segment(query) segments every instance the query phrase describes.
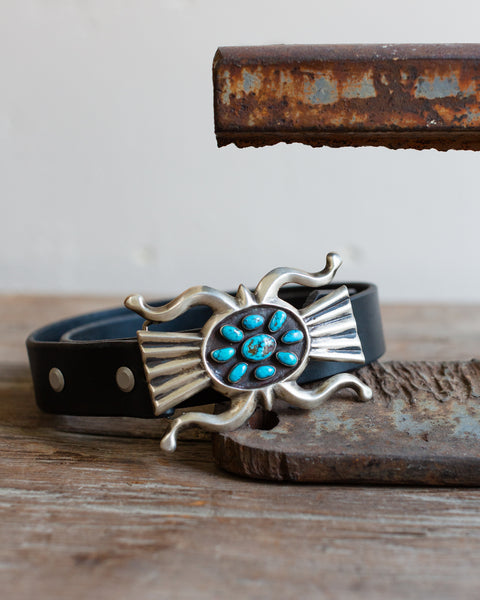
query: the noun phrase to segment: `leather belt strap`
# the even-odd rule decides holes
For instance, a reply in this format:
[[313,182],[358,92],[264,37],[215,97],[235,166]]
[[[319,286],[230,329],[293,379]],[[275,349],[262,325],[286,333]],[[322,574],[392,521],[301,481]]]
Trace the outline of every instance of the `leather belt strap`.
[[[31,334],[27,340],[27,347],[37,403],[40,408],[48,413],[91,416],[125,416],[145,418],[155,418],[136,334],[142,327],[143,319],[122,307],[74,317],[44,327]],[[366,283],[345,283],[349,289],[354,314],[365,357],[367,363],[377,360],[385,351],[377,289],[375,285]],[[210,308],[194,307],[180,317],[167,323],[157,324],[150,329],[162,331],[200,330],[211,314]],[[358,368],[358,364],[323,361],[310,361],[298,383],[308,383]],[[315,301],[343,284],[339,283],[316,290],[300,286],[283,288],[280,292],[280,297],[298,308]],[[224,401],[225,397],[211,389],[200,392],[179,407],[202,405]],[[127,367],[132,372],[134,379],[133,390],[126,392],[121,390],[116,382],[116,373],[120,367]],[[51,369],[59,369],[64,379],[63,390],[55,391],[50,384],[49,375]],[[158,307],[167,301],[160,301],[152,304]]]

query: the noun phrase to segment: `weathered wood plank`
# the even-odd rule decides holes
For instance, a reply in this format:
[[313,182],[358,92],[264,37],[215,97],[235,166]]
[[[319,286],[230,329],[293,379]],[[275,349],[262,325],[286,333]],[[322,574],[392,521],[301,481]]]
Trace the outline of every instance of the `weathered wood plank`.
[[[40,414],[35,405],[22,343],[31,328],[58,317],[113,304],[105,299],[12,297],[0,299],[0,586],[2,597],[26,600],[57,597],[73,599],[182,598],[346,598],[477,598],[480,581],[480,490],[473,489],[404,488],[268,484],[229,476],[214,465],[209,442],[182,442],[174,456],[161,454],[155,439],[71,433],[59,429],[53,416]],[[473,307],[418,308],[387,307],[384,312],[390,358],[424,359],[467,358],[462,353],[480,346],[480,309]],[[407,330],[401,330],[407,316],[412,319]]]

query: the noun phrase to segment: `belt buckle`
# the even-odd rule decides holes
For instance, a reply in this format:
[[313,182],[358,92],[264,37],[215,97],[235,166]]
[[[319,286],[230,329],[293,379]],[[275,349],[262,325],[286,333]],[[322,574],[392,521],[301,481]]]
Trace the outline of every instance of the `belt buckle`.
[[[149,306],[141,295],[130,295],[124,305],[146,319],[143,328],[137,334],[150,395],[156,416],[160,416],[202,390],[211,387],[231,400],[230,408],[220,414],[190,412],[174,418],[161,442],[161,449],[172,453],[176,448],[178,431],[196,425],[210,431],[223,432],[235,430],[251,417],[259,404],[270,411],[276,397],[293,406],[304,409],[315,409],[342,388],[352,388],[361,402],[372,398],[372,390],[351,373],[337,373],[308,390],[296,382],[310,360],[320,360],[363,364],[365,359],[347,287],[343,285],[305,307],[298,309],[278,296],[280,288],[291,283],[314,288],[319,288],[330,283],[342,262],[337,253],[328,253],[324,270],[316,273],[287,268],[275,268],[262,278],[253,293],[242,284],[234,296],[207,286],[192,287],[162,307]],[[210,307],[214,312],[200,331],[170,332],[148,330],[151,324],[171,321],[198,304]]]

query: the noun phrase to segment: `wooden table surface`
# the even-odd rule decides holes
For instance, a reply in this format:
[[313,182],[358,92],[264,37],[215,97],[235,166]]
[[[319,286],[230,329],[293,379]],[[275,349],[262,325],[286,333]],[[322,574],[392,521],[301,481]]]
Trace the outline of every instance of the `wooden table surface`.
[[[74,432],[55,417],[41,414],[35,405],[23,339],[32,329],[58,318],[115,304],[112,298],[0,296],[0,596],[9,599],[89,599],[262,598],[382,598],[478,598],[480,594],[480,489],[370,487],[273,484],[236,478],[214,467],[209,441],[183,441],[174,455],[160,454],[157,439],[120,434],[110,435]],[[383,309],[389,359],[464,359],[478,356],[480,345],[480,306],[388,306]]]

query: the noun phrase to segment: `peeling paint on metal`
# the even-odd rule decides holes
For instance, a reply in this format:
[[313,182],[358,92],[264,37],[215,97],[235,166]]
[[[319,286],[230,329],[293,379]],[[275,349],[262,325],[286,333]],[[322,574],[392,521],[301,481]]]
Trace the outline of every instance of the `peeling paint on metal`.
[[336,82],[324,75],[319,75],[312,82],[307,80],[304,85],[304,91],[307,101],[312,105],[324,104],[325,105],[335,103],[338,99],[338,91]]
[[456,424],[454,431],[455,435],[459,438],[471,437],[477,441],[480,440],[480,435],[478,415],[473,415],[468,413],[467,407],[464,406],[462,411],[457,410],[453,415],[453,419]]
[[267,440],[273,440],[277,438],[277,435],[281,432],[275,431],[261,431],[259,434],[262,439]]
[[356,433],[357,425],[356,420],[348,417],[348,407],[344,414],[339,415],[332,411],[325,411],[320,418],[312,418],[310,421],[313,428],[319,436],[324,435],[326,433],[340,433],[350,440],[353,441],[360,441],[361,437]]
[[480,111],[476,110],[468,110],[465,116],[465,120],[466,124],[479,126],[480,124]]
[[461,91],[462,96],[464,97],[468,97],[474,95],[476,95],[478,91],[478,86],[477,82],[471,82],[465,89]]
[[282,87],[285,86],[291,85],[293,82],[292,76],[287,72],[283,71],[281,71],[280,76],[280,83]]
[[421,98],[433,99],[446,98],[451,96],[456,97],[460,92],[460,88],[457,77],[454,75],[450,75],[445,77],[435,76],[432,80],[422,76],[418,78],[415,87],[415,98]]
[[426,405],[415,411],[409,411],[403,402],[398,400],[394,401],[395,406],[392,412],[394,426],[398,430],[413,436],[421,437],[425,434],[434,435],[440,428],[444,431],[450,429],[450,435],[463,440],[466,436],[480,441],[480,424],[478,412],[467,406],[455,402],[447,405],[433,404]]
[[258,74],[252,73],[246,70],[243,70],[243,91],[247,94],[254,91],[260,87],[261,83],[261,79]]
[[222,102],[227,105],[231,104],[230,103],[230,96],[232,92],[231,88],[230,73],[227,69],[224,73],[224,82],[223,86],[224,88],[222,94]]
[[373,98],[377,96],[371,71],[369,73],[365,73],[361,78],[353,77],[349,78],[341,95],[342,97],[347,99],[354,98]]
[[[413,436],[421,436],[426,433],[430,433],[435,426],[435,420],[431,413],[426,415],[419,411],[413,412],[411,407],[409,410],[408,403],[404,399],[396,398],[391,402],[391,413],[393,425],[395,429]],[[438,405],[434,403],[428,407],[429,411],[438,412]]]

